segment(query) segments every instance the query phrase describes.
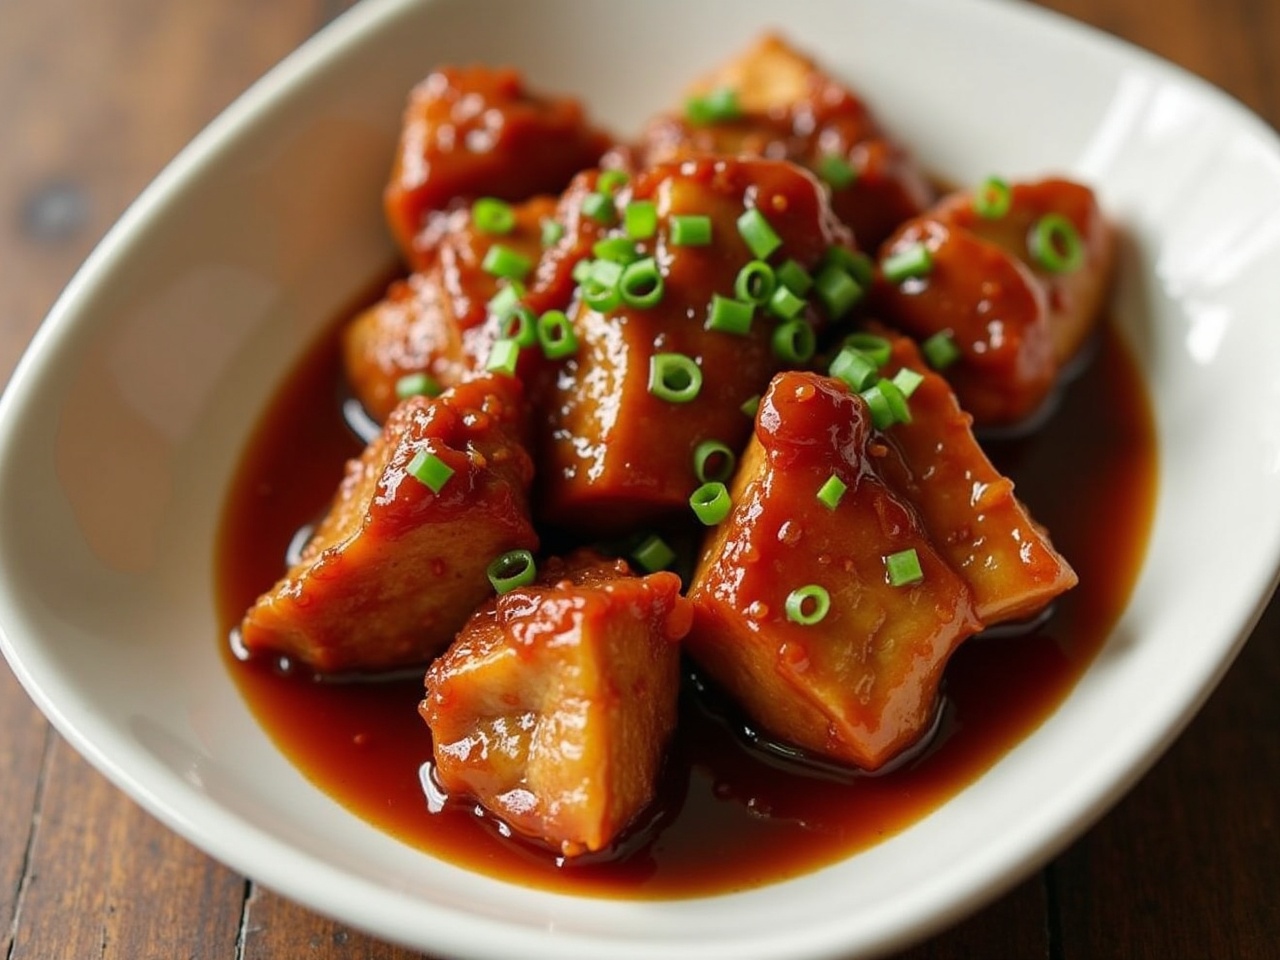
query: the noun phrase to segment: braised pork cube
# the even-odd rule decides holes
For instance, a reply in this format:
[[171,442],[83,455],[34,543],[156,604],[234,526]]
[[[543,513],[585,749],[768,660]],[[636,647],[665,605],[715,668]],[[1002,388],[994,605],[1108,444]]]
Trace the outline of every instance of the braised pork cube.
[[515,70],[476,66],[440,68],[415,87],[410,96],[384,200],[389,225],[411,268],[424,268],[433,254],[430,232],[420,240],[428,212],[443,210],[458,201],[490,196],[511,201],[560,192],[578,171],[593,166],[609,145],[609,138],[589,126],[579,103],[573,99],[540,95],[528,89]]
[[657,117],[646,129],[644,147],[651,162],[701,153],[744,154],[790,159],[820,174],[831,188],[833,209],[852,229],[859,246],[873,250],[899,223],[922,212],[935,199],[931,186],[904,149],[887,136],[864,101],[778,37],[767,34],[734,60],[692,85],[683,112]]
[[944,666],[959,643],[980,628],[970,590],[939,550],[910,501],[886,481],[883,462],[899,455],[873,424],[869,405],[842,381],[808,372],[779,373],[760,403],[755,430],[731,487],[732,511],[712,532],[702,551],[688,595],[694,606],[694,626],[685,644],[692,656],[769,734],[823,757],[869,770],[884,766],[929,730]]
[[973,192],[959,192],[945,198],[931,213],[953,226],[969,231],[1001,247],[1027,266],[1045,289],[1051,337],[1059,366],[1073,358],[1096,324],[1108,292],[1115,259],[1115,235],[1089,186],[1059,177],[1037,181],[1006,184],[994,181]]
[[395,409],[381,433],[358,458],[350,461],[334,502],[293,568],[247,612],[239,632],[249,654],[280,653],[322,672],[378,671],[421,663],[445,649],[476,606],[493,591],[485,570],[494,557],[514,548],[536,548],[538,539],[529,518],[528,494],[533,468],[522,441],[525,412],[520,384],[513,377],[493,376],[467,381],[434,398],[412,397]]
[[[909,421],[896,423],[883,436],[902,456],[880,459],[881,473],[914,504],[933,543],[952,568],[960,574],[973,594],[975,613],[985,626],[1032,617],[1078,581],[1074,572],[1014,493],[1013,482],[999,473],[976,442],[971,429],[972,417],[962,411],[948,383],[926,365],[912,340],[879,329],[892,354],[879,373],[892,381],[909,383]],[[900,370],[909,371],[904,382]],[[904,465],[906,474],[895,472]]]
[[[848,251],[848,235],[831,213],[821,184],[809,173],[787,162],[756,159],[705,158],[656,166],[633,178],[616,196],[616,228],[595,245],[597,259],[582,266],[582,288],[571,315],[579,350],[562,365],[548,401],[548,427],[540,449],[540,508],[547,521],[605,534],[688,509],[687,500],[697,483],[694,451],[707,440],[738,448],[748,438],[751,422],[741,406],[762,393],[774,371],[812,351],[813,330],[830,319],[822,308],[780,286],[768,297],[774,267],[785,277],[794,269],[814,272],[832,248]],[[639,207],[653,216],[641,239],[633,238],[622,224],[624,210]],[[749,276],[769,261],[767,280]]]
[[1002,248],[974,234],[928,215],[908,221],[880,249],[880,277],[874,289],[877,311],[894,326],[922,341],[932,340],[946,357],[945,375],[965,408],[980,426],[1012,426],[1026,421],[1042,409],[1055,385],[1059,369],[1044,289],[1028,268]]
[[426,269],[392,283],[384,299],[355,318],[343,333],[344,366],[353,392],[373,419],[381,424],[402,397],[414,393],[433,393],[454,385],[484,365],[501,323],[490,303],[514,282],[522,285],[534,275],[542,249],[543,223],[555,216],[557,205],[555,198],[539,197],[517,205],[488,204],[488,212],[499,219],[485,219],[485,209],[463,208],[441,216],[431,229],[441,232],[434,244],[436,255]]
[[654,798],[661,760],[676,723],[680,641],[690,628],[691,610],[673,573],[633,576],[625,563],[579,553],[565,562],[551,561],[536,583],[511,590],[481,607],[464,627],[453,646],[428,669],[420,712],[432,732],[437,777],[447,792],[473,797],[518,833],[543,841],[566,857],[606,849]]

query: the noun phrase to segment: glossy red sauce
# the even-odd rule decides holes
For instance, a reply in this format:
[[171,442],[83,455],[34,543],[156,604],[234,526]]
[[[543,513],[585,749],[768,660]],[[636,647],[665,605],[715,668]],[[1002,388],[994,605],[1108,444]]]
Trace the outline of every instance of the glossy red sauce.
[[[718,713],[716,697],[687,686],[659,797],[642,825],[606,860],[560,865],[547,850],[503,835],[503,828],[466,803],[451,801],[433,813],[423,779],[431,756],[430,736],[416,709],[423,691],[419,673],[393,682],[318,682],[262,662],[240,662],[222,639],[227,666],[257,718],[282,750],[316,785],[359,816],[408,843],[467,868],[533,886],[630,897],[670,897],[725,892],[778,881],[863,849],[911,824],[961,790],[1053,712],[1094,657],[1126,603],[1142,558],[1153,512],[1155,488],[1154,426],[1136,365],[1116,333],[1105,324],[1089,368],[1068,388],[1061,407],[1042,429],[1030,438],[989,444],[989,452],[1080,575],[1080,586],[1058,601],[1051,619],[1029,635],[975,638],[964,644],[949,665],[937,731],[925,748],[887,774],[858,776],[807,767],[749,744],[737,722]],[[219,610],[228,635],[252,601],[282,574],[290,538],[323,510],[336,486],[344,460],[360,451],[341,415],[342,392],[336,335],[329,335],[313,349],[280,390],[245,453],[227,503],[217,558]]]

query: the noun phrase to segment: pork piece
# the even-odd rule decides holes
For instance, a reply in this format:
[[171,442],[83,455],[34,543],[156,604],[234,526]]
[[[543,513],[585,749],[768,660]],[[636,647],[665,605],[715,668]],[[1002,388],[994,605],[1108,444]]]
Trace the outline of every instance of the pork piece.
[[[930,251],[934,264],[924,275],[875,285],[875,304],[893,324],[921,339],[940,333],[949,333],[961,351],[961,359],[944,373],[979,426],[1012,426],[1027,422],[1045,407],[1066,368],[1095,327],[1108,292],[1115,259],[1115,232],[1103,215],[1092,191],[1082,184],[1057,178],[1011,185],[1007,209],[997,216],[977,211],[972,193],[953,193],[927,213],[904,224],[881,248],[881,263],[921,244]],[[1073,262],[1060,236],[1051,242],[1054,255],[1047,263],[1038,253],[1036,235],[1046,218],[1062,218],[1078,240],[1078,262]]]
[[449,650],[430,667],[420,712],[432,731],[437,777],[448,792],[472,796],[519,833],[543,841],[567,857],[607,848],[653,799],[664,749],[675,727],[679,676],[679,642],[689,629],[692,612],[673,573],[634,577],[624,563],[581,552],[565,562],[552,560],[536,583],[499,596],[475,612]]
[[427,213],[445,209],[454,202],[488,195],[511,201],[561,191],[577,171],[593,166],[609,145],[609,138],[590,127],[577,100],[543,96],[528,90],[516,70],[473,66],[440,68],[411,91],[384,200],[389,225],[411,268],[420,269],[428,264],[433,253],[430,233],[419,242]]
[[1041,409],[1055,385],[1059,368],[1044,288],[1026,266],[1002,248],[969,231],[928,215],[907,222],[881,247],[880,264],[924,248],[932,261],[926,273],[900,280],[879,279],[873,288],[876,310],[894,326],[921,341],[935,335],[947,335],[959,350],[959,359],[945,368],[945,375],[965,408],[980,426],[1011,426],[1024,422]]
[[[618,211],[635,201],[655,203],[657,224],[654,236],[636,243],[636,257],[654,258],[664,284],[660,301],[651,306],[603,305],[596,310],[585,296],[575,299],[572,320],[580,346],[577,355],[564,362],[547,400],[547,428],[540,446],[540,511],[547,521],[605,535],[688,509],[687,498],[698,484],[693,457],[698,444],[711,439],[738,448],[749,436],[751,420],[740,407],[763,392],[772,374],[783,365],[770,344],[780,321],[763,306],[755,309],[748,328],[714,329],[708,314],[714,297],[734,298],[737,274],[754,257],[738,230],[738,220],[749,210],[764,215],[782,243],[768,258],[777,266],[790,259],[813,272],[832,246],[848,250],[849,236],[830,211],[822,186],[804,169],[780,160],[707,158],[659,165],[635,177],[617,196]],[[664,363],[694,363],[702,387],[691,400],[672,400],[651,389],[651,377]],[[673,217],[708,216],[712,239],[707,245],[683,245],[672,241]],[[830,319],[812,302],[799,311],[797,322],[813,330]],[[571,227],[562,242],[569,249],[579,245]],[[626,242],[624,229],[617,227],[605,239]]]
[[[971,232],[1001,247],[1029,268],[1045,290],[1049,328],[1058,365],[1066,364],[1077,352],[1095,326],[1110,288],[1115,258],[1115,231],[1103,214],[1093,191],[1086,185],[1059,177],[1010,185],[1008,210],[999,216],[984,216],[975,209],[973,192],[957,192],[941,201],[931,214],[951,225]],[[1070,223],[1080,241],[1081,256],[1079,265],[1069,270],[1051,270],[1036,256],[1034,236],[1037,226],[1045,216],[1060,216]]]
[[486,306],[510,282],[485,269],[485,260],[498,245],[528,260],[531,280],[542,252],[541,225],[556,214],[557,201],[550,197],[539,197],[513,206],[514,225],[509,232],[494,235],[476,227],[469,207],[441,215],[431,228],[440,235],[433,243],[436,255],[424,270],[392,283],[385,298],[353,319],[343,333],[343,358],[349,385],[370,416],[381,424],[400,400],[397,387],[407,375],[425,373],[441,388],[453,386],[484,364],[498,332],[498,322]]
[[[529,518],[528,492],[534,468],[522,441],[526,413],[518,380],[503,376],[489,376],[462,383],[434,399],[414,396],[395,409],[381,433],[358,458],[350,461],[334,503],[292,569],[247,612],[239,630],[244,647],[252,654],[277,653],[294,658],[321,672],[377,671],[422,663],[446,647],[477,605],[492,592],[485,569],[494,557],[512,549],[537,547],[538,539]],[[437,472],[420,481],[413,473],[422,458]]]
[[934,200],[934,191],[904,149],[888,138],[864,102],[775,35],[766,35],[735,59],[696,83],[688,92],[691,99],[730,91],[737,101],[738,117],[702,123],[689,109],[654,119],[645,131],[644,148],[651,163],[699,153],[746,154],[788,159],[818,171],[833,160],[846,162],[852,177],[833,178],[831,202],[838,216],[852,228],[859,246],[873,250],[899,223],[924,211]]
[[[731,487],[733,507],[728,519],[716,526],[702,550],[688,595],[694,606],[694,626],[685,644],[694,659],[740,703],[752,719],[772,735],[820,756],[870,770],[879,768],[917,741],[929,728],[945,663],[960,642],[980,628],[972,593],[935,544],[913,504],[887,480],[884,464],[900,455],[873,426],[866,402],[840,381],[810,373],[790,372],[777,375],[759,406],[755,430]],[[792,592],[811,587],[823,589],[830,607],[818,622],[800,623],[787,611]],[[908,558],[913,550],[923,577],[897,586],[889,578],[890,557]],[[831,508],[817,494],[833,475],[847,487]],[[800,603],[800,619],[816,619],[818,600]],[[908,468],[898,462],[892,471],[900,475]]]
[[914,504],[934,545],[973,593],[975,613],[985,626],[1031,617],[1078,582],[1075,573],[1015,495],[1013,482],[999,473],[976,442],[971,429],[972,417],[961,409],[950,387],[942,377],[928,368],[911,339],[880,330],[892,343],[891,359],[880,372],[891,379],[904,367],[923,377],[909,397],[910,422],[894,424],[883,437],[901,456],[880,458],[880,472]]

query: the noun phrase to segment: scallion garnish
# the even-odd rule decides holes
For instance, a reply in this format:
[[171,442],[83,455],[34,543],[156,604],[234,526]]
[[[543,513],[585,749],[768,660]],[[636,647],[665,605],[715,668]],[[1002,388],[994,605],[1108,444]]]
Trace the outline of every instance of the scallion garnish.
[[579,344],[571,323],[566,314],[559,310],[548,310],[539,317],[537,323],[537,338],[545,357],[552,360],[562,359],[577,353]]
[[712,240],[712,222],[710,216],[694,214],[672,215],[669,220],[669,239],[671,244],[678,246],[705,246],[710,244]]
[[628,203],[624,211],[624,225],[627,235],[634,239],[645,239],[655,236],[658,221],[656,206],[653,201],[645,200],[636,200]]
[[541,235],[541,244],[543,248],[548,248],[553,246],[559,242],[564,236],[565,228],[560,222],[550,218],[543,218],[540,223]]
[[597,260],[592,262],[591,268],[586,277],[580,284],[583,299],[590,306],[599,312],[606,312],[615,308],[622,302],[622,296],[618,288],[624,268],[616,262],[604,260]]
[[835,264],[851,276],[859,285],[865,289],[870,287],[874,278],[874,265],[870,257],[861,252],[853,250],[841,245],[834,245],[826,249],[819,269]]
[[840,319],[862,299],[865,291],[850,274],[836,264],[829,264],[820,271],[815,280],[815,293],[832,319]]
[[826,589],[816,584],[810,584],[791,591],[785,602],[785,610],[788,619],[798,624],[807,626],[817,624],[825,618],[830,608],[830,596]]
[[875,382],[878,376],[878,365],[872,357],[862,351],[847,345],[839,351],[829,366],[829,375],[843,381],[855,392],[862,391]]
[[514,228],[516,220],[515,213],[512,207],[504,201],[493,197],[483,197],[474,201],[471,210],[472,221],[476,228],[484,233],[496,235],[505,235]]
[[667,568],[676,558],[676,554],[662,538],[655,534],[651,534],[640,543],[631,554],[631,558],[647,573],[653,573]]
[[817,162],[817,172],[820,178],[836,190],[844,189],[853,184],[857,177],[857,172],[843,156],[829,153],[822,156]]
[[811,359],[816,349],[816,337],[810,324],[802,320],[796,319],[783,322],[774,330],[771,341],[773,352],[785,363],[802,364]]
[[515,376],[520,352],[520,345],[513,340],[507,339],[499,339],[494,342],[486,362],[485,369],[492,372],[502,373],[509,376]]
[[973,198],[973,210],[983,219],[1000,219],[1009,211],[1012,201],[1012,192],[1008,183],[1000,177],[990,176],[980,185]]
[[701,95],[688,98],[685,104],[685,117],[691,123],[697,126],[704,126],[738,119],[743,115],[736,90],[729,88],[720,88]]
[[598,192],[610,197],[614,196],[618,190],[629,181],[629,176],[625,171],[614,169],[609,169],[601,172],[597,179],[596,188]]
[[847,335],[842,342],[842,347],[849,347],[857,350],[865,354],[879,367],[887,363],[891,357],[892,345],[888,339],[876,334],[858,331]]
[[917,553],[914,547],[888,555],[883,558],[888,582],[893,587],[903,586],[922,581],[924,574]]
[[623,302],[632,307],[644,309],[655,306],[661,302],[664,292],[664,282],[655,257],[647,257],[629,264],[623,269],[618,285],[618,290]]
[[794,259],[788,259],[774,272],[777,282],[799,297],[805,297],[813,286],[813,279],[809,272]]
[[1037,221],[1032,227],[1028,241],[1028,247],[1035,261],[1045,270],[1055,273],[1071,272],[1080,266],[1084,257],[1083,245],[1079,234],[1071,221],[1061,214],[1048,214]]
[[768,312],[781,319],[788,320],[797,318],[805,309],[806,301],[787,287],[780,284],[774,291],[767,305]]
[[398,398],[403,399],[413,396],[423,396],[434,397],[439,395],[442,391],[442,387],[435,379],[425,372],[416,372],[400,377],[396,382],[395,391]]
[[406,472],[436,494],[440,492],[455,471],[436,455],[425,449],[419,449],[406,467]]
[[723,521],[728,515],[732,507],[732,500],[724,483],[719,481],[709,481],[698,487],[689,498],[691,508],[700,521],[707,526],[713,526]]
[[537,316],[531,308],[523,305],[518,305],[501,322],[499,328],[499,339],[512,340],[521,348],[534,345],[537,341],[537,333],[536,328]]
[[872,422],[876,429],[885,430],[897,422],[909,423],[911,418],[906,399],[899,387],[890,379],[882,378],[859,392],[866,402],[872,417]]
[[754,207],[744,211],[737,221],[738,232],[756,259],[765,260],[782,245],[782,240],[762,212]]
[[726,482],[732,477],[736,462],[736,457],[732,449],[722,442],[711,440],[705,440],[698,444],[694,453],[694,468],[697,479],[703,483],[714,481]]
[[482,262],[482,269],[494,276],[521,281],[529,274],[533,265],[529,258],[502,244],[494,244],[487,252]]
[[675,403],[686,403],[695,399],[701,390],[702,382],[702,371],[693,359],[685,355],[677,353],[658,353],[651,356],[648,386],[649,392],[660,399]]
[[740,409],[742,413],[753,420],[757,416],[759,405],[762,398],[758,395],[754,395],[742,403]]
[[904,397],[909,399],[915,391],[924,380],[924,376],[917,371],[908,367],[901,367],[892,377],[891,382],[898,387]]
[[927,363],[935,370],[942,370],[954,363],[961,358],[961,352],[949,330],[944,330],[931,335],[920,344],[921,351]]
[[714,294],[708,309],[708,314],[705,326],[707,329],[744,336],[750,332],[754,312],[751,304],[723,296],[719,294]]
[[933,263],[932,254],[925,244],[917,242],[904,247],[883,260],[881,266],[885,278],[892,283],[900,283],[908,279],[925,277],[931,272]]
[[498,594],[505,594],[517,588],[534,582],[537,575],[536,563],[530,551],[525,549],[510,550],[498,556],[488,566],[486,572],[489,580]]
[[496,317],[500,321],[506,318],[518,305],[525,288],[519,281],[511,280],[502,286],[486,304],[487,313]]
[[617,219],[616,207],[612,197],[602,193],[592,193],[584,197],[582,204],[582,213],[586,216],[600,224],[608,226],[613,225]]
[[847,489],[847,485],[833,472],[819,489],[816,495],[818,500],[831,511],[836,509]]
[[633,262],[640,258],[640,253],[633,240],[626,237],[609,237],[598,241],[592,247],[593,255],[598,259],[605,260],[625,265]]
[[770,299],[777,285],[774,271],[764,260],[753,260],[744,265],[735,278],[734,292],[738,300],[756,304],[764,304]]

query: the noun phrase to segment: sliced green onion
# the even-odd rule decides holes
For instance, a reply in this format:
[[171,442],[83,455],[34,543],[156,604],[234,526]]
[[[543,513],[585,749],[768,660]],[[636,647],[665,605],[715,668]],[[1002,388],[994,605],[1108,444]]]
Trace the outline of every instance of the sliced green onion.
[[932,255],[927,247],[922,243],[914,243],[885,258],[881,266],[885,278],[892,283],[898,283],[911,278],[920,278],[928,275],[932,269]]
[[817,624],[825,618],[830,608],[830,596],[826,589],[816,584],[810,584],[791,591],[785,602],[785,610],[788,619],[798,624],[807,626]]
[[760,395],[754,395],[745,401],[740,407],[741,412],[748,417],[754,419],[756,417],[761,399]]
[[612,197],[601,193],[590,193],[583,199],[582,208],[583,214],[599,223],[607,226],[615,223],[617,219],[617,211]]
[[889,379],[882,378],[859,393],[867,403],[871,413],[873,425],[880,430],[886,430],[894,424],[912,422],[906,399],[899,387]]
[[642,541],[631,554],[632,559],[647,573],[652,573],[668,568],[676,558],[676,554],[664,540],[655,534],[651,534]]
[[754,312],[752,304],[714,294],[708,309],[708,315],[705,325],[706,329],[744,336],[750,332]]
[[521,348],[532,346],[537,342],[537,332],[536,328],[537,316],[531,308],[520,304],[499,324],[499,339],[511,340],[517,343]]
[[806,296],[812,287],[813,279],[809,272],[794,259],[787,259],[775,272],[775,276],[778,283],[800,297]]
[[701,370],[693,359],[685,355],[677,353],[658,353],[651,356],[648,391],[660,399],[675,403],[687,403],[696,398],[700,392],[703,378]]
[[672,215],[669,221],[669,237],[671,244],[678,246],[702,246],[709,245],[712,240],[712,222],[710,216],[694,214]]
[[705,440],[698,444],[694,453],[694,468],[697,479],[703,483],[714,481],[726,482],[732,477],[736,464],[736,457],[732,449],[725,444],[715,440]]
[[743,115],[736,91],[731,88],[720,88],[699,96],[694,96],[687,99],[685,105],[685,116],[688,121],[696,126],[704,126],[738,119]]
[[486,572],[489,580],[498,594],[505,594],[516,588],[530,584],[536,579],[537,569],[535,561],[530,551],[525,549],[510,550],[498,556],[488,566]]
[[834,472],[823,484],[819,489],[816,496],[819,501],[831,511],[836,509],[847,489],[847,485]]
[[622,296],[618,288],[623,270],[622,266],[612,261],[598,260],[592,262],[591,270],[585,280],[580,284],[584,301],[594,309],[602,313],[614,309],[622,303]]
[[774,291],[768,303],[767,308],[770,313],[782,319],[789,320],[797,318],[806,307],[806,301],[786,286],[779,285]]
[[580,285],[584,284],[590,276],[595,262],[590,259],[581,259],[576,262],[571,273],[572,278],[574,282]]
[[848,162],[845,158],[837,154],[824,154],[817,163],[817,172],[821,179],[837,190],[844,189],[853,184],[857,177],[857,172]]
[[598,259],[605,260],[625,265],[633,262],[640,258],[640,253],[633,240],[626,237],[609,237],[598,241],[592,247],[593,255]]
[[617,190],[629,181],[629,176],[625,171],[614,169],[609,169],[601,172],[597,179],[596,191],[611,197],[616,194]]
[[811,359],[816,349],[816,337],[810,324],[802,320],[789,320],[779,325],[774,331],[771,342],[774,354],[787,363],[803,364]]
[[874,278],[874,265],[870,257],[861,252],[853,250],[841,245],[833,245],[826,250],[819,269],[835,264],[845,271],[864,289],[870,287]]
[[897,587],[923,581],[924,575],[917,553],[914,547],[888,555],[883,558],[889,585]]
[[502,244],[494,244],[487,252],[482,263],[482,268],[488,273],[498,277],[521,281],[532,271],[533,263],[529,258]]
[[652,307],[661,302],[664,292],[664,282],[655,257],[647,257],[629,264],[623,269],[618,285],[618,290],[623,302],[630,306],[643,309]]
[[949,330],[943,330],[932,335],[921,343],[921,351],[927,363],[935,370],[942,370],[954,363],[961,358],[961,352]]
[[562,359],[577,353],[579,344],[570,320],[564,312],[559,310],[548,310],[539,317],[537,323],[537,338],[545,357],[552,360]]
[[757,208],[753,207],[744,211],[737,221],[738,232],[756,258],[764,261],[782,245],[782,241],[763,213]]
[[491,197],[483,197],[474,201],[471,210],[472,221],[476,228],[485,234],[504,235],[511,232],[515,225],[516,219],[514,209],[507,202]]
[[406,467],[406,472],[438,495],[455,471],[433,453],[424,449],[419,449]]
[[541,233],[541,243],[542,247],[547,248],[554,246],[563,238],[565,231],[563,224],[551,218],[543,218],[540,223]]
[[507,339],[499,339],[494,342],[486,362],[485,369],[489,371],[501,373],[511,376],[515,376],[520,352],[520,345],[513,340]]
[[518,281],[512,280],[503,285],[486,304],[487,312],[494,316],[500,321],[504,319],[519,305],[519,301],[525,290],[524,285]]
[[888,362],[892,353],[892,345],[888,339],[876,334],[864,332],[854,332],[845,337],[842,342],[842,347],[849,347],[857,350],[865,354],[876,364],[877,368],[882,366]]
[[1012,192],[1008,183],[1000,177],[990,176],[980,185],[973,198],[973,210],[981,217],[987,219],[1001,219],[1009,210],[1012,203]]
[[399,377],[395,386],[395,392],[398,398],[403,399],[413,396],[423,396],[434,397],[439,395],[442,391],[442,386],[435,379],[425,372],[416,372]]
[[742,267],[735,279],[734,291],[737,299],[756,304],[764,304],[770,299],[777,285],[773,269],[763,260],[752,260]]
[[1061,214],[1048,214],[1038,220],[1031,230],[1028,245],[1033,258],[1045,270],[1055,273],[1071,272],[1079,267],[1083,261],[1084,251],[1080,236],[1072,222]]
[[723,521],[730,513],[732,506],[732,500],[724,483],[719,481],[710,481],[699,486],[689,498],[691,508],[700,521],[707,526],[713,526]]
[[904,397],[909,399],[915,391],[924,380],[924,376],[917,371],[908,367],[901,367],[892,377],[891,382],[898,387]]
[[855,392],[862,391],[875,382],[878,376],[878,365],[872,357],[855,348],[846,346],[840,350],[830,364],[829,375],[843,381]]
[[624,225],[627,235],[634,239],[646,239],[654,236],[657,229],[658,219],[656,207],[653,201],[643,200],[638,200],[629,202],[624,211]]
[[834,263],[822,268],[815,281],[815,293],[832,319],[840,319],[862,299],[865,291],[849,273]]

